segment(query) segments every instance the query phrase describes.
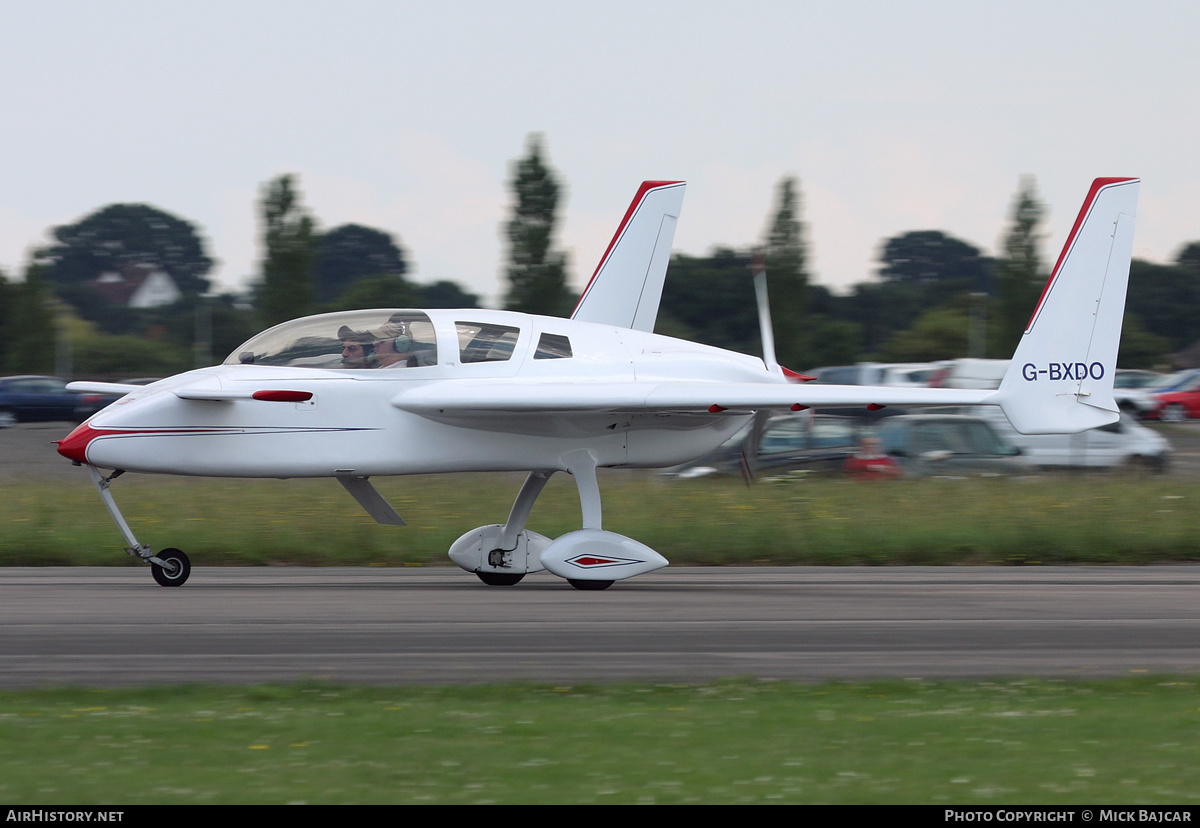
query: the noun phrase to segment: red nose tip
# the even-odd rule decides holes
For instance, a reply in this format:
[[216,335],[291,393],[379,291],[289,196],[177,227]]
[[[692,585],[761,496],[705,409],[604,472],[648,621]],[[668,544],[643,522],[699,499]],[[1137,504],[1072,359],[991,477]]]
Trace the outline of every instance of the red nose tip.
[[59,442],[57,451],[61,455],[73,461],[80,463],[87,463],[86,454],[86,449],[89,443],[103,432],[91,428],[86,422],[77,427],[63,440]]

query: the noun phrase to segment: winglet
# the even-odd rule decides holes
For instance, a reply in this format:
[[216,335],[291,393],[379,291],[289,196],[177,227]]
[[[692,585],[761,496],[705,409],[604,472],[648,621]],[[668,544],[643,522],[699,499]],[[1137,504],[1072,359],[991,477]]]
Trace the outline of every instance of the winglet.
[[760,250],[753,253],[751,266],[756,297],[762,343],[763,359],[765,366],[770,373],[782,375],[784,370],[779,364],[776,356],[772,321],[770,315],[769,300],[765,267],[765,259]]
[[640,187],[594,273],[571,317],[578,320],[614,325],[652,332],[655,325],[675,228],[681,208],[685,185],[683,181],[645,181]]
[[999,389],[997,399],[1014,428],[1025,434],[1078,432],[1117,421],[1120,412],[1113,398],[1113,385],[1128,282],[1136,208],[1140,181],[1132,178],[1097,178],[1093,183]]
[[95,382],[85,381],[75,381],[67,384],[67,390],[73,392],[102,394],[107,395],[123,395],[143,390],[145,386],[122,383]]

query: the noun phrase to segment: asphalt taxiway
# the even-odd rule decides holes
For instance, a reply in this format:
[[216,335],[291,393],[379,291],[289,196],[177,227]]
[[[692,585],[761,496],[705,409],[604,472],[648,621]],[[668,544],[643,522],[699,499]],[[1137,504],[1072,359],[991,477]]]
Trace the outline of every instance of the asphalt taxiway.
[[1082,677],[1200,672],[1200,566],[1099,567],[669,568],[593,593],[579,592],[546,573],[531,575],[515,587],[488,587],[455,568],[207,568],[199,564],[183,588],[158,588],[146,568],[0,568],[0,687],[66,685],[121,686],[163,683],[240,683],[302,680],[383,684],[507,681],[566,682],[632,680],[685,682],[739,675],[802,681],[880,678]]

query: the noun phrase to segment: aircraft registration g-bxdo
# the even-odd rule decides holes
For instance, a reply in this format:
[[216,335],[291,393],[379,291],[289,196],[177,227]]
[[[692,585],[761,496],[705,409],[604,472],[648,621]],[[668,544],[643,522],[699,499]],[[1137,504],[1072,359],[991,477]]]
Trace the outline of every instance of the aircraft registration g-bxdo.
[[[123,472],[262,478],[333,477],[380,523],[404,523],[368,480],[373,476],[472,471],[528,471],[506,522],[472,529],[451,545],[451,560],[490,585],[512,585],[528,573],[545,569],[581,589],[597,589],[668,564],[661,555],[637,541],[603,529],[598,467],[662,467],[686,462],[716,447],[753,420],[749,452],[772,412],[816,407],[998,404],[1021,433],[1073,433],[1118,420],[1112,389],[1129,271],[1138,180],[1107,177],[1094,182],[1000,387],[989,391],[805,384],[776,362],[762,271],[755,274],[764,357],[760,358],[653,334],[684,182],[645,182],[634,199],[570,319],[488,310],[373,310],[320,315],[286,322],[250,339],[219,366],[195,370],[145,386],[81,382],[70,389],[125,394],[60,441],[59,453],[84,466],[128,543],[127,551],[149,563],[158,584],[178,587],[189,577],[190,561],[179,549],[154,550],[136,539],[112,498],[109,484]],[[561,470],[575,477],[584,527],[553,540],[524,528],[533,505],[549,478]]]

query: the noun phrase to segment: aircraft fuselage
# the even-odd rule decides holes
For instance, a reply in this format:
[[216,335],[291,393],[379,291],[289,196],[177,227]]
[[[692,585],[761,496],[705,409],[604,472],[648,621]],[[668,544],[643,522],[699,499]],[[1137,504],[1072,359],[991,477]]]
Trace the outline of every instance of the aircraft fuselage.
[[[441,310],[425,312],[429,323],[424,338],[436,340],[436,364],[394,368],[307,367],[292,365],[227,364],[192,371],[144,387],[98,413],[62,443],[66,456],[100,467],[138,472],[231,477],[289,477],[370,476],[465,471],[565,470],[564,455],[582,448],[595,453],[598,466],[659,467],[684,462],[715,448],[744,425],[746,417],[713,414],[621,412],[619,405],[597,402],[593,409],[529,416],[496,408],[472,417],[439,417],[436,410],[404,410],[405,401],[452,380],[484,393],[492,383],[526,388],[532,397],[556,382],[594,383],[597,389],[623,385],[627,394],[670,380],[782,383],[758,358],[631,329],[502,311]],[[470,362],[463,325],[516,329],[515,340],[503,359]],[[545,333],[567,344],[569,356],[539,356]],[[303,401],[254,399],[251,394],[265,390],[312,395]],[[327,326],[331,340],[346,314],[330,314]]]

